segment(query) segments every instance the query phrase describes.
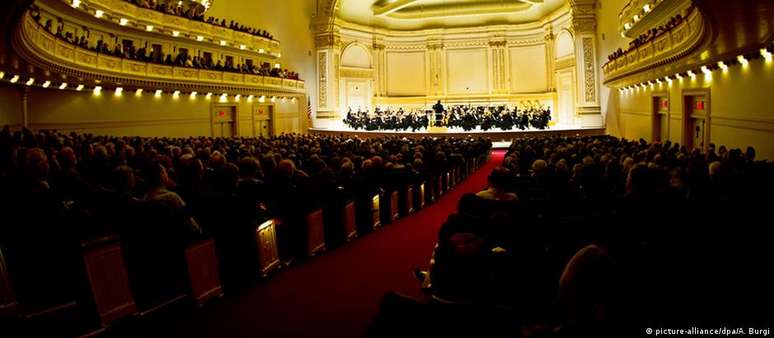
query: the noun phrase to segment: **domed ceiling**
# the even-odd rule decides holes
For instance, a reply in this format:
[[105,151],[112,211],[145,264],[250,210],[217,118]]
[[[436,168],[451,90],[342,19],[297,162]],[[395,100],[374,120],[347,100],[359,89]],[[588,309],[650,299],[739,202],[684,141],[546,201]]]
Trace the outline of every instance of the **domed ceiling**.
[[346,21],[363,25],[398,30],[408,30],[461,27],[503,24],[519,24],[537,21],[560,8],[565,4],[568,0],[341,0],[337,17]]

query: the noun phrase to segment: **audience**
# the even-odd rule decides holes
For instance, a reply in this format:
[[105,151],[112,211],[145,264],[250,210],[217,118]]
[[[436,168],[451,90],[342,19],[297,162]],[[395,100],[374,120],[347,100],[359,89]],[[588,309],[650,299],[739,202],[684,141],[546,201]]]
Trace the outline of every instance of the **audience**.
[[672,17],[663,25],[653,28],[642,34],[632,39],[629,43],[628,50],[624,51],[620,48],[608,56],[608,61],[610,62],[623,55],[651,41],[657,37],[668,32],[673,28],[682,23],[685,17],[695,8],[692,4],[686,11],[687,15],[678,14]]
[[233,20],[227,23],[225,19],[219,19],[211,16],[205,18],[205,8],[197,2],[192,2],[188,1],[184,2],[176,0],[123,0],[125,1],[147,9],[152,9],[164,13],[188,18],[189,19],[208,23],[214,25],[225,27],[253,35],[263,37],[274,41],[273,35],[269,34],[267,31],[239,24]]

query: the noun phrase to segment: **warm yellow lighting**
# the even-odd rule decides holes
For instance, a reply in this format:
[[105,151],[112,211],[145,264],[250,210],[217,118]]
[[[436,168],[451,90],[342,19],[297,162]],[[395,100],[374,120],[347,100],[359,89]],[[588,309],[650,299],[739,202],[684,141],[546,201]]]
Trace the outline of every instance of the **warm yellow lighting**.
[[701,69],[702,73],[706,74],[710,74],[711,72],[708,68],[707,66],[702,66]]
[[274,96],[272,96],[270,101],[272,102],[276,102],[276,97]]
[[259,231],[269,227],[273,225],[274,224],[274,220],[273,219],[269,219],[261,224],[258,228]]
[[129,20],[125,18],[121,18],[119,22],[120,25],[122,26],[126,26],[128,24]]
[[100,86],[96,86],[93,90],[93,95],[97,96],[101,95],[102,89],[102,87]]
[[696,75],[693,71],[690,70],[686,73],[692,78],[690,79],[695,79]]
[[95,17],[98,18],[102,18],[104,14],[104,11],[100,10],[96,10],[95,13]]
[[239,48],[241,49],[239,50],[244,50],[246,49],[246,45],[242,44],[241,44]]
[[635,15],[634,14],[633,19],[635,22],[639,21],[640,17],[639,15]]
[[172,36],[177,37],[181,34],[180,33],[179,31],[173,31],[172,34]]
[[235,99],[235,102],[240,102],[241,98],[241,94],[237,94],[234,99]]
[[5,73],[1,71],[0,72],[0,79],[3,79],[5,75]]
[[83,84],[79,84],[76,88],[76,91],[82,91],[84,89],[84,85]]
[[646,4],[643,6],[643,10],[645,13],[649,13],[651,11],[651,7],[650,4]]
[[59,87],[60,90],[64,90],[67,86],[68,85],[65,81],[65,83],[62,83]]
[[154,94],[154,97],[158,98],[161,97],[163,91],[161,89],[157,89]]
[[52,81],[47,81],[49,80],[45,81],[42,85],[43,88],[48,88],[50,86],[51,82]]
[[203,41],[204,39],[204,37],[202,36],[197,36],[196,39],[198,41]]
[[631,23],[628,22],[624,24],[624,28],[627,30],[629,30],[631,27],[632,26]]
[[727,72],[728,71],[728,67],[723,61],[719,61],[721,62],[718,62],[718,66],[723,72]]
[[247,99],[248,102],[253,102],[254,96],[255,95],[249,95]]
[[683,77],[678,73],[679,74],[675,74],[675,77],[680,81],[682,81]]
[[762,48],[760,51],[761,55],[765,60],[767,63],[772,61],[772,53],[767,50],[766,48]]
[[195,91],[194,91],[190,93],[190,99],[195,99],[198,93]]
[[228,98],[228,97],[227,93],[224,93],[220,96],[219,101],[220,102],[227,102]]
[[222,46],[226,46],[227,42],[228,41],[222,40],[220,40],[220,45]]
[[662,83],[660,79],[656,79],[656,83],[660,86]]
[[180,95],[180,91],[179,90],[175,90],[173,93],[173,97],[174,99],[178,99]]
[[211,91],[210,93],[209,91],[205,96],[206,99],[209,100],[211,99],[212,95]]
[[739,55],[737,58],[738,62],[743,66],[741,67],[745,67],[747,66],[749,62],[743,55]]
[[34,84],[35,80],[34,78],[30,78],[26,83],[27,86],[32,86],[30,85]]
[[668,84],[670,86],[672,85],[672,81],[673,81],[670,77],[666,76],[668,77],[665,77],[665,80]]
[[265,51],[264,49],[259,49],[258,52],[262,54],[266,52]]
[[81,2],[81,0],[72,0],[72,2],[71,6],[74,8],[78,8],[80,6]]
[[122,96],[123,90],[123,88],[121,87],[117,87],[116,89],[115,87],[115,91],[114,95],[118,97]]
[[154,30],[154,26],[150,25],[147,25],[146,27],[146,31],[151,32]]
[[277,56],[278,58],[281,57],[281,53],[277,53]]
[[293,96],[291,99],[291,102],[295,102],[296,100],[295,96],[294,98]]
[[136,89],[135,94],[135,96],[140,97],[138,96],[142,96],[143,90],[144,89]]
[[282,99],[281,99],[283,103],[286,102],[286,97],[282,97]]
[[265,103],[265,95],[264,97],[263,95],[259,97],[259,102],[263,103],[264,101]]
[[280,64],[278,63],[273,66],[277,69],[279,69],[280,68]]
[[11,83],[16,83],[19,79],[19,75],[14,75],[10,80]]

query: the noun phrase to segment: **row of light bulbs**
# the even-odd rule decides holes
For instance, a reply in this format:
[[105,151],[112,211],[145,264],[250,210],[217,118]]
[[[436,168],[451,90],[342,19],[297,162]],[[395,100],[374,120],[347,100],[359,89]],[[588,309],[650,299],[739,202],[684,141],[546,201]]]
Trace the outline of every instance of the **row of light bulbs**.
[[[119,25],[126,26],[130,23],[129,19],[123,18],[119,18]],[[94,14],[95,18],[103,18],[105,12],[101,10],[96,10]],[[72,8],[78,8],[82,2],[79,0],[72,0]],[[151,25],[146,25],[144,29],[148,32],[153,32],[155,29],[155,27]],[[175,30],[170,33],[174,37],[180,37],[180,32]],[[204,41],[205,37],[201,35],[197,35],[195,39],[200,42]],[[220,46],[227,46],[229,43],[225,40],[220,40],[219,43]],[[238,47],[241,50],[246,50],[247,46],[243,44],[239,44]],[[258,54],[266,54],[266,50],[262,48],[258,49]],[[281,53],[276,53],[277,58],[281,57]]]
[[[237,94],[233,96],[235,102],[240,102],[243,97],[249,102],[253,102],[256,98],[256,95],[247,95]],[[270,102],[276,102],[278,98],[285,103],[288,99],[292,102],[296,101],[296,97],[282,97],[272,96],[269,98]],[[102,94],[103,90],[102,86],[97,85],[92,89],[93,95],[98,96]],[[120,97],[124,95],[124,87],[116,87],[114,90],[114,96]],[[223,93],[218,96],[219,102],[227,102],[229,97],[229,93]],[[20,79],[20,75],[13,75],[7,80],[14,84],[19,83]],[[66,82],[61,82],[56,88],[63,90],[70,88],[70,84]],[[49,79],[39,84],[42,88],[48,88],[52,86],[52,83]],[[27,86],[33,86],[37,81],[33,78],[29,78],[23,83]],[[199,94],[196,90],[189,93],[186,93],[190,99],[196,99]],[[78,84],[71,88],[77,91],[82,91],[87,88],[82,84]],[[172,97],[176,99],[180,97],[182,93],[179,89],[172,92]],[[160,88],[154,91],[154,97],[161,97],[164,92]],[[138,87],[134,94],[139,97],[143,95],[144,90]],[[267,97],[263,95],[257,97],[257,101],[262,103],[266,101]],[[209,92],[204,95],[205,99],[210,100],[214,94]],[[0,70],[0,80],[5,79],[5,73]]]
[[[716,65],[706,65],[701,67],[700,70],[706,77],[710,77],[713,70],[719,69],[723,72],[727,72],[730,64],[737,63],[746,68],[750,61],[743,55],[738,55],[735,61],[728,61],[728,63],[723,61],[718,62]],[[657,79],[655,81],[649,81],[621,88],[618,88],[619,92],[630,92],[640,88],[645,89],[649,85],[652,89],[656,84],[660,85],[664,82],[667,82],[670,86],[674,80],[682,81],[683,77],[681,73],[677,73],[674,78],[667,76],[662,79]],[[766,48],[760,49],[760,54],[766,63],[771,63],[773,59],[772,53]],[[696,78],[697,73],[692,70],[688,70],[686,73],[692,80]]]

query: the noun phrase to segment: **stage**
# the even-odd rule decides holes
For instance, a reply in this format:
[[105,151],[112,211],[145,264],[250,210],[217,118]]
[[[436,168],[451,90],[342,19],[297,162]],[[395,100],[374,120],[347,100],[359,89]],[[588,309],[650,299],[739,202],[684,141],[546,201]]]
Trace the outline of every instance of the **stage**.
[[511,140],[521,138],[531,137],[558,136],[598,136],[607,134],[605,128],[582,128],[574,127],[552,126],[548,129],[542,130],[533,129],[521,130],[510,130],[492,129],[485,131],[477,129],[476,130],[466,131],[460,128],[440,128],[432,127],[428,130],[409,131],[373,130],[375,131],[361,130],[356,130],[342,126],[337,126],[328,128],[318,127],[308,128],[309,133],[324,135],[335,135],[356,136],[364,138],[372,137],[397,136],[412,138],[435,137],[486,137],[491,139],[498,146],[494,148],[508,147]]

